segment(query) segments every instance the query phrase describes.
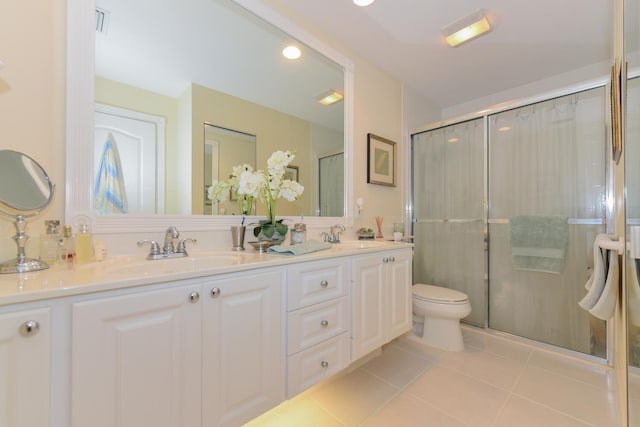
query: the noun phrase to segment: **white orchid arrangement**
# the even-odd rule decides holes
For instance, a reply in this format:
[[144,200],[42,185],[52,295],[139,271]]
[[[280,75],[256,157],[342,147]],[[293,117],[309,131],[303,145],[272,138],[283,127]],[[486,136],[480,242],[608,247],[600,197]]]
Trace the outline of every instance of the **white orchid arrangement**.
[[265,206],[267,213],[267,219],[263,221],[253,231],[257,237],[261,230],[269,239],[276,229],[283,236],[288,230],[287,226],[282,224],[282,220],[276,220],[276,210],[277,200],[281,198],[291,201],[298,199],[304,191],[304,187],[296,181],[285,178],[287,166],[295,159],[295,153],[290,151],[279,151],[274,151],[267,161],[267,171],[258,170],[254,171],[250,165],[245,164],[234,167],[229,181],[214,181],[208,191],[208,197],[213,201],[218,202],[225,201],[230,191],[236,192],[240,204],[242,200],[241,210],[243,214],[250,214],[254,201],[257,197]]
[[242,173],[246,172],[253,173],[253,167],[245,162],[244,164],[236,166],[232,168],[232,173],[228,181],[222,181],[214,180],[208,190],[208,198],[214,202],[218,203],[226,201],[229,196],[232,192],[236,194],[240,214],[248,215],[252,213],[255,197],[243,193],[241,194],[239,190],[240,177]]

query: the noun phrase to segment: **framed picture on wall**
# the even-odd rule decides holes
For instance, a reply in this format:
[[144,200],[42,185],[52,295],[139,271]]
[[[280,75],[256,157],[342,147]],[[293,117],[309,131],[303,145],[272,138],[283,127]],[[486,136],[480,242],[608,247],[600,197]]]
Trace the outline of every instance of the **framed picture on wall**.
[[367,183],[390,186],[396,186],[396,143],[392,141],[370,133],[367,136]]
[[285,170],[284,179],[288,179],[294,181],[299,182],[299,167],[290,165],[286,166]]

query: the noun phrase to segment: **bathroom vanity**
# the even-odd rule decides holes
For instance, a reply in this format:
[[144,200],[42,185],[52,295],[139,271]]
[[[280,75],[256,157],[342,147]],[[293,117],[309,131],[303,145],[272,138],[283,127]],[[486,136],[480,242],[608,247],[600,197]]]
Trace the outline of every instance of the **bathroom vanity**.
[[351,363],[411,328],[411,275],[412,245],[386,242],[344,242],[328,250],[300,256],[290,256],[224,251],[196,254],[184,259],[149,261],[127,257],[113,257],[104,262],[74,267],[55,267],[47,271],[0,276],[0,373],[9,393],[0,395],[0,425],[83,426],[151,425],[156,426],[238,426],[346,368]]

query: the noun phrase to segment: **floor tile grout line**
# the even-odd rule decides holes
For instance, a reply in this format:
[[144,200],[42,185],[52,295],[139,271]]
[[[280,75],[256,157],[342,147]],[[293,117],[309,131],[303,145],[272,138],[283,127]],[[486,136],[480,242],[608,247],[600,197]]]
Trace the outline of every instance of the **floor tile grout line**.
[[407,390],[402,392],[418,400],[424,404],[434,409],[459,422],[465,426],[472,427],[468,423],[461,419],[455,414],[452,414],[436,406],[425,400],[419,396]]
[[490,426],[495,426],[504,411],[510,400],[514,394],[514,391],[519,381],[522,377],[526,369],[528,364],[531,360],[534,351],[530,351],[520,370],[513,383],[508,393],[507,397],[497,412],[495,417]]
[[515,392],[511,393],[510,392],[510,396],[514,396],[535,404],[541,406],[558,414],[561,414],[567,417],[586,425],[590,427],[599,427],[595,424],[593,424],[583,419],[579,418],[574,415],[568,413],[531,398],[520,394]]

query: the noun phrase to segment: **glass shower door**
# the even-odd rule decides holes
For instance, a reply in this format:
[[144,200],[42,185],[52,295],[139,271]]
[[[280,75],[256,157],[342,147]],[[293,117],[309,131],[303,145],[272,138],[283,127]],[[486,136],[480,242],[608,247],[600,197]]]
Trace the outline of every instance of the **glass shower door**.
[[[585,285],[593,265],[592,248],[596,235],[605,232],[606,167],[605,160],[605,90],[601,87],[489,116],[489,328],[601,357],[606,357],[606,322],[597,319],[579,307],[578,303],[586,293]],[[535,244],[547,240],[540,249]]]
[[470,121],[412,135],[413,205],[413,232],[416,243],[414,250],[414,282],[442,286],[462,291],[469,296],[473,312],[463,321],[484,327],[486,319],[485,278],[485,249],[484,234],[485,230],[484,185],[484,118]]

